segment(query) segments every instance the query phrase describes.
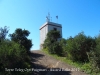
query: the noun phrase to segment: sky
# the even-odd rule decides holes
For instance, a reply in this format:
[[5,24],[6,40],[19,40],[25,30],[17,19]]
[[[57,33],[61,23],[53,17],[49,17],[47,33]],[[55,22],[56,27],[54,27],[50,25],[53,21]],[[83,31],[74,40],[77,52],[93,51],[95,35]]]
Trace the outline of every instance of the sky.
[[[78,33],[83,31],[87,36],[91,36],[92,37],[97,36],[100,32],[100,0],[0,0],[0,27],[8,26],[9,28],[9,34],[13,33],[17,28],[20,28],[28,30],[30,33],[29,37],[28,38],[32,40],[33,45],[31,49],[32,50],[38,50],[40,45],[40,33],[39,29],[41,25],[43,25],[46,21],[46,17],[48,14],[49,11],[51,18],[52,16],[52,22],[53,22],[57,23],[62,24],[62,34],[63,38],[67,39],[67,38],[71,36],[73,37],[78,34]],[[58,14],[58,23],[56,17]]]

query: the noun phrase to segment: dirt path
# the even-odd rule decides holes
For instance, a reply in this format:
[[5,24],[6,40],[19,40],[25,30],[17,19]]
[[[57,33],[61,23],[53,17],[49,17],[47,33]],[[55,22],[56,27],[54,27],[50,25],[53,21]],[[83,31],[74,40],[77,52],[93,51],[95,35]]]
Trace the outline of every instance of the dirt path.
[[35,71],[34,75],[88,75],[84,73],[79,70],[79,69],[69,65],[58,60],[53,58],[54,57],[52,57],[48,55],[47,55],[39,50],[35,50],[34,52],[33,50],[31,54],[33,66],[35,69],[33,70],[42,70],[38,72],[39,71]]

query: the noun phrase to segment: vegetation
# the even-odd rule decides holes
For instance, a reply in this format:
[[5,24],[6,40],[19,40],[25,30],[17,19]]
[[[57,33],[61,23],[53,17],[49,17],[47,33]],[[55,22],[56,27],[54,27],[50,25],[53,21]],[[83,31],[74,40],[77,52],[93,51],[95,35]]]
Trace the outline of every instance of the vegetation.
[[[50,31],[47,35],[47,39],[45,41],[43,46],[43,50],[44,50],[51,54],[52,56],[52,54],[54,55],[58,55],[55,57],[58,57],[65,61],[70,62],[70,64],[72,63],[78,67],[79,67],[87,73],[89,73],[93,75],[99,75],[100,73],[100,35],[97,37],[93,37],[95,38],[88,36],[87,36],[83,33],[85,32],[82,32],[77,35],[73,37],[71,37],[71,36],[67,39],[62,38],[62,39],[58,41],[53,41],[52,43],[50,38],[54,35],[52,33],[56,31]],[[58,39],[58,38],[59,37],[55,38]],[[57,43],[59,44],[56,44]]]
[[90,64],[92,68],[91,71],[96,72],[96,73],[100,72],[100,35],[96,38],[95,42],[96,40],[96,47],[94,48],[94,52],[92,49],[91,51],[87,53],[89,61],[90,61]]
[[[0,75],[30,75],[31,71],[29,71],[29,72],[24,70],[24,69],[28,69],[31,68],[30,59],[28,54],[26,50],[26,47],[25,46],[21,46],[17,41],[11,40],[6,38],[6,36],[8,32],[8,27],[3,27],[5,28],[0,28]],[[23,33],[21,34],[25,36],[22,36],[25,38],[26,35],[24,35],[27,33],[27,37],[29,35],[26,30],[26,33],[25,34]],[[23,69],[23,71],[19,70],[18,72],[18,69]],[[11,70],[12,68],[12,71],[8,71],[9,68]],[[20,40],[18,39],[20,38],[16,38],[16,40]],[[21,43],[22,41],[22,39],[20,39]],[[18,35],[17,33],[16,35]]]
[[5,39],[8,32],[9,31],[7,26],[6,25],[3,29],[1,26],[0,31],[0,41]]
[[16,41],[15,42],[20,44],[20,46],[23,46],[26,50],[29,54],[29,51],[32,46],[32,41],[29,39],[26,38],[29,36],[30,32],[29,31],[24,29],[25,30],[23,30],[19,28],[15,30],[16,31],[8,36],[10,36],[12,41]]
[[82,32],[83,33],[80,33],[73,38],[69,37],[71,38],[67,39],[67,43],[66,50],[68,54],[68,58],[74,61],[85,62],[89,61],[88,60],[87,52],[89,52],[94,46],[95,48],[95,39],[94,39],[90,37],[84,36],[86,35]]
[[[60,35],[59,31],[51,30],[47,35],[47,37],[43,46],[43,47],[48,49],[49,53],[53,54],[57,53],[55,54],[62,55],[61,52],[62,54],[62,49],[60,45],[59,41],[56,40],[59,40],[61,36]],[[58,52],[58,50],[59,50],[59,51]]]

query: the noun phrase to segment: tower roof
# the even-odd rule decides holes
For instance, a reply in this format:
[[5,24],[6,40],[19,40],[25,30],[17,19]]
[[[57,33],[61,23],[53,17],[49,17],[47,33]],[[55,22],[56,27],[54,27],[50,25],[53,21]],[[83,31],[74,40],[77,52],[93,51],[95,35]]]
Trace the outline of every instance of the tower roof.
[[49,25],[59,27],[63,28],[62,27],[62,25],[57,23],[51,22],[47,22],[43,24],[40,28],[40,30],[46,26],[47,25]]

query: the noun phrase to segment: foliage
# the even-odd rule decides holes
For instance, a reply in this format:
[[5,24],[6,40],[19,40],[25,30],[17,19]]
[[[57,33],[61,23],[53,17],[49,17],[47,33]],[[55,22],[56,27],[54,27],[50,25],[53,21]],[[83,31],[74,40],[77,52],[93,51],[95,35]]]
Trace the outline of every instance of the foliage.
[[[6,67],[8,69],[13,69],[17,68],[20,69],[18,68],[23,69],[32,67],[30,65],[30,59],[26,52],[25,53],[25,49],[22,47],[20,47],[20,45],[12,41],[8,40],[3,40],[0,44],[0,66],[1,64],[0,68],[0,72],[1,72],[5,75],[9,75],[7,74],[12,75],[23,75],[23,72],[17,71],[6,71]],[[30,73],[28,72],[24,72],[25,75],[26,73],[26,75]]]
[[60,38],[61,38],[61,36],[59,31],[51,30],[51,31],[47,33],[47,38],[49,41],[50,39],[52,43],[56,41]]
[[75,61],[79,61],[84,62],[88,61],[87,51],[88,53],[91,49],[92,48],[95,46],[95,40],[90,37],[85,36],[83,32],[81,33],[80,33],[73,38],[71,36],[68,40],[67,38],[67,42],[66,51],[68,52],[68,56],[71,60]]
[[43,48],[47,48],[49,53],[54,54],[61,55],[62,53],[62,49],[59,43],[59,41],[58,41],[61,36],[60,35],[59,31],[51,30],[52,31],[48,32],[46,40],[44,41]]
[[100,72],[100,37],[99,35],[96,39],[96,44],[97,44],[94,50],[95,51],[91,50],[91,51],[87,53],[90,63],[92,67],[92,71],[96,72]]
[[81,69],[87,73],[91,73],[91,71],[92,67],[91,67],[90,63],[84,63],[81,67]]
[[25,30],[23,30],[19,28],[15,30],[15,32],[9,35],[11,38],[11,40],[16,42],[17,43],[18,43],[25,48],[28,53],[29,51],[32,46],[32,41],[31,40],[27,38],[29,36],[30,32],[29,31],[24,29]]
[[0,40],[1,40],[5,39],[8,32],[9,31],[7,26],[6,25],[3,29],[1,26],[0,31]]
[[66,39],[62,38],[59,43],[61,43],[58,45],[60,45],[62,49],[61,48],[62,52],[62,56],[67,56],[67,52],[66,49],[67,43]]
[[[17,71],[14,69],[27,69],[31,68],[31,64],[30,66],[31,62],[29,56],[27,53],[26,49],[27,49],[29,50],[32,44],[31,45],[31,40],[27,39],[27,38],[29,34],[29,32],[27,30],[17,29],[15,33],[11,34],[10,35],[10,36],[12,40],[7,39],[6,36],[8,32],[9,31],[7,26],[6,25],[3,29],[1,26],[0,31],[0,75],[28,75],[32,72],[31,71],[27,72],[28,71],[21,72],[23,71]],[[6,69],[13,69],[13,71],[6,71]],[[25,43],[23,47],[23,42]]]
[[62,48],[59,43],[60,42],[55,42],[51,44],[49,48],[49,52],[52,54],[56,54],[60,56],[62,56]]
[[[80,67],[82,71],[86,71],[84,72],[94,75],[100,75],[100,34],[99,36],[94,38],[89,36],[87,36],[83,33],[85,32],[82,32],[77,35],[73,37],[70,36],[68,39],[62,39],[59,41],[53,40],[55,39],[50,37],[52,36],[47,37],[47,39],[45,41],[44,45],[45,51],[47,51],[52,54],[53,54],[54,57],[59,58],[61,59],[59,60],[63,60],[68,63],[72,65],[75,65],[76,67]],[[56,56],[60,53],[61,55],[59,56],[63,56],[65,57],[60,57]],[[59,53],[57,53],[55,52],[59,51]],[[67,57],[66,59],[64,58]]]

